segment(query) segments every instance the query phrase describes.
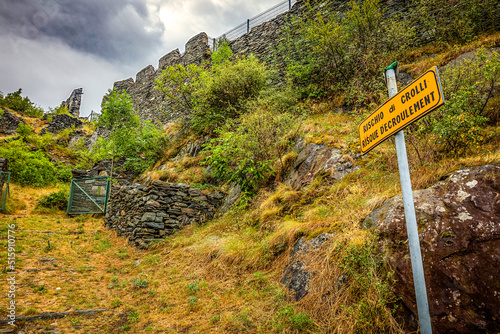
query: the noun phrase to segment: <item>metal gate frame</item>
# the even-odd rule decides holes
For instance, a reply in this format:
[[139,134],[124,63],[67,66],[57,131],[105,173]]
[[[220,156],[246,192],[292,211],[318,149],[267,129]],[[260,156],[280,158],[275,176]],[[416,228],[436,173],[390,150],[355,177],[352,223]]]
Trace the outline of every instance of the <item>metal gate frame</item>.
[[[3,198],[0,198],[0,202],[3,204],[0,207],[0,211],[3,211],[5,208],[6,201],[8,192],[9,192],[10,174],[10,172],[6,172],[0,171],[0,180],[3,176],[3,174],[6,174],[7,176],[7,180],[5,189],[5,193],[3,194]],[[2,189],[0,189],[0,196],[1,194],[1,193],[3,189]],[[2,183],[2,188],[3,188],[3,184]]]
[[[103,177],[98,177],[78,179],[72,179],[71,184],[68,202],[67,210],[67,214],[85,214],[100,213],[105,214],[107,209],[107,205],[109,197],[111,181],[109,177],[105,176],[101,176]],[[106,189],[104,203],[104,207],[102,207],[81,187],[75,182],[80,181],[94,180],[97,179],[107,179],[106,185]],[[100,211],[96,211],[74,212],[70,212],[73,202],[73,197],[75,189],[79,189],[96,207],[100,209]]]

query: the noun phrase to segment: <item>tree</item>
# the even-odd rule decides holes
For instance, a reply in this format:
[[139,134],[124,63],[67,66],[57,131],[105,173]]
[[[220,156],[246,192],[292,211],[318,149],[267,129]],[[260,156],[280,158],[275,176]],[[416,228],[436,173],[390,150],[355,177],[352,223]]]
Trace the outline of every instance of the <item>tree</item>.
[[108,94],[104,99],[102,106],[102,112],[98,122],[98,126],[103,126],[112,132],[112,140],[113,144],[112,153],[112,161],[110,178],[112,178],[116,144],[117,140],[120,141],[126,138],[130,129],[136,128],[140,126],[140,121],[138,116],[134,114],[132,100],[129,94],[124,91],[119,92],[115,90],[110,90]]

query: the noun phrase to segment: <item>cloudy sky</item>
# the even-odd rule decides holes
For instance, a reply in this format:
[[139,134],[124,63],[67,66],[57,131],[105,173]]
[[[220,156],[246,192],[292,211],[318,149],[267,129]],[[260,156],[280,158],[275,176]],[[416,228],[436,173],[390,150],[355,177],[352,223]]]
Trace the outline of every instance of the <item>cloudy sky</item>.
[[0,0],[0,91],[6,94],[22,88],[24,96],[29,96],[34,103],[46,109],[57,106],[69,97],[73,89],[82,87],[84,91],[80,115],[85,116],[92,110],[99,111],[101,99],[114,82],[135,76],[137,72],[148,65],[158,66],[158,60],[165,54],[177,48],[183,53],[185,43],[196,34],[204,31],[211,37],[217,37],[250,18],[281,2],[280,0],[88,0]]

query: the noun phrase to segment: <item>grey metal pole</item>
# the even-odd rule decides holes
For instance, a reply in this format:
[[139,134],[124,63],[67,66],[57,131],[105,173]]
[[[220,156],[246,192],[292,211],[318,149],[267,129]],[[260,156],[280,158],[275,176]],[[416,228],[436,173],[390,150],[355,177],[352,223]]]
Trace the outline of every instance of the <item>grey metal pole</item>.
[[[406,223],[410,252],[415,291],[420,328],[421,334],[432,334],[432,330],[429,311],[425,280],[421,253],[418,232],[411,182],[404,135],[404,131],[400,130],[395,136],[398,163]],[[386,76],[389,98],[393,97],[397,92],[397,87],[395,71],[392,67],[386,70]]]
[[247,33],[249,33],[250,27],[250,19],[247,19]]
[[291,10],[291,0],[289,0],[289,10]]

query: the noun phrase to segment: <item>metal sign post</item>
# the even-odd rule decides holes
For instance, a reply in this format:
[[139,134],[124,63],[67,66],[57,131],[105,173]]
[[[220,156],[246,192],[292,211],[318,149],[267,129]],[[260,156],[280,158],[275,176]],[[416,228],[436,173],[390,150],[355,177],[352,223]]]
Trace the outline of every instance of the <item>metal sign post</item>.
[[[418,232],[411,182],[404,135],[403,129],[395,134],[395,138],[398,163],[406,223],[410,252],[416,299],[420,329],[422,334],[431,334],[432,332],[424,274]],[[397,94],[397,88],[395,70],[397,63],[388,68],[385,72],[389,97],[390,98]]]

